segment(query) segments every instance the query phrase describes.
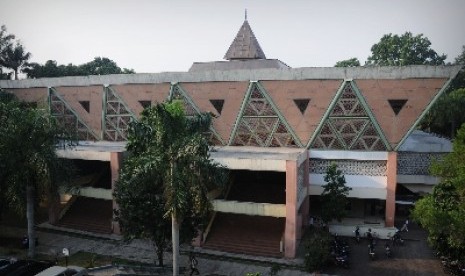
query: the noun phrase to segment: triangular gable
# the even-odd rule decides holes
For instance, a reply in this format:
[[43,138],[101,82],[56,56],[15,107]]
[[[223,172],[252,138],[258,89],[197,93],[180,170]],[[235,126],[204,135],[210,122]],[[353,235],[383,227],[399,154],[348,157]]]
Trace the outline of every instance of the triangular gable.
[[137,120],[135,115],[116,92],[110,87],[107,87],[104,100],[104,121],[103,132],[105,140],[116,141],[126,141],[128,135],[129,123],[133,120]]
[[236,146],[248,146],[271,147],[300,147],[301,143],[275,105],[270,97],[259,83],[251,83],[241,109],[242,112],[238,118],[235,130],[229,145]]
[[[186,116],[194,116],[203,112],[209,112],[202,110],[195,104],[193,100],[185,90],[178,84],[176,84],[171,87],[170,95],[170,99],[174,99],[181,100],[183,103]],[[208,136],[210,142],[214,145],[224,145],[226,144],[219,134],[218,134],[213,125],[210,128],[210,132],[205,134]],[[211,113],[214,114],[216,113]]]
[[69,130],[75,134],[79,140],[98,140],[99,136],[91,129],[70,106],[59,94],[55,89],[51,88],[49,90],[49,98],[50,110],[51,116],[55,118],[58,124],[62,127]]
[[[66,104],[76,115],[82,122],[82,123],[90,128],[92,133],[96,134],[96,138],[100,139],[102,131],[102,125],[101,121],[102,115],[102,96],[104,92],[104,86],[84,86],[76,87],[72,86],[62,87],[54,87],[52,89]],[[89,111],[86,110],[81,104],[82,101],[89,101]]]
[[[233,130],[236,119],[238,115],[249,84],[248,82],[206,82],[202,83],[180,83],[183,89],[190,97],[201,112],[211,112],[215,117],[213,121],[213,127],[220,136],[222,140],[226,142],[230,140],[230,137]],[[212,104],[211,100],[224,100],[223,108],[221,114],[217,110]]]
[[[408,79],[388,80],[384,79],[380,80],[356,80],[357,86],[365,98],[372,111],[392,148],[396,147],[412,127],[418,118],[422,116],[429,104],[440,91],[448,79],[440,78],[436,79]],[[408,100],[396,116],[388,100]]]
[[147,105],[148,102],[150,102],[152,106],[163,102],[168,98],[170,89],[170,83],[161,83],[159,84],[133,84],[115,85],[111,85],[111,87],[120,97],[124,101],[125,105],[129,107],[132,112],[138,117],[144,108],[143,103]]
[[385,151],[389,148],[387,142],[383,134],[369,108],[355,85],[350,81],[346,81],[343,85],[328,109],[321,127],[317,131],[315,137],[312,142],[311,148],[339,150],[341,149],[350,150],[381,151]]
[[[310,138],[321,121],[328,107],[335,95],[341,85],[341,80],[298,80],[294,81],[260,81],[260,83],[266,90],[295,133],[299,138],[303,145],[307,145]],[[295,101],[299,99],[309,99],[310,101],[303,115]]]

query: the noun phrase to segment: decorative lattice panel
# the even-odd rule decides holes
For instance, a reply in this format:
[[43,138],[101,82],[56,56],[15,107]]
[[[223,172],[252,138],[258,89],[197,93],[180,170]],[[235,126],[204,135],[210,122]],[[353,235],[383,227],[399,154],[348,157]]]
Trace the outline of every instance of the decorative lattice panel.
[[387,165],[386,161],[382,160],[378,161],[374,160],[365,161],[357,160],[332,160],[314,159],[310,159],[309,172],[315,174],[325,174],[332,163],[336,164],[338,169],[341,170],[344,175],[356,175],[379,176],[386,176]]
[[[184,111],[187,117],[193,117],[198,114],[200,114],[200,110],[193,102],[182,89],[179,85],[172,86],[171,99],[181,101],[183,105]],[[211,125],[210,130],[204,134],[209,140],[210,144],[220,146],[225,144],[219,135]],[[212,104],[214,105],[215,109],[217,109],[218,113],[221,113],[223,107],[224,101],[217,100],[213,100]]]
[[311,145],[311,148],[329,149],[338,150],[342,149],[351,150],[383,151],[387,150],[380,133],[376,129],[372,120],[363,104],[363,100],[356,92],[350,81],[346,82],[336,101]]
[[235,146],[248,146],[271,147],[298,147],[297,140],[280,117],[276,109],[257,85],[253,85],[248,97],[236,129],[234,138],[231,144]]
[[434,159],[439,161],[443,159],[446,153],[427,153],[405,152],[399,152],[397,160],[397,170],[399,175],[429,175],[429,168]]
[[60,127],[67,129],[71,133],[76,135],[77,139],[82,140],[98,140],[98,137],[83,121],[71,107],[52,89],[50,89],[49,99],[50,105],[51,116],[55,118]]
[[104,139],[111,141],[126,141],[127,139],[129,124],[132,120],[136,120],[135,116],[125,104],[121,98],[117,94],[113,89],[107,87],[106,92],[106,98],[104,110],[105,111],[104,122]]

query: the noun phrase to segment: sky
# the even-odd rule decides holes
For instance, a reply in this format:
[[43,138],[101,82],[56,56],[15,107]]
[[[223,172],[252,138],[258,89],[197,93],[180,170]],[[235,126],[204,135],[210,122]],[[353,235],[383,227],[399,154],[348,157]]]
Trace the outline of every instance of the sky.
[[447,54],[447,61],[452,61],[460,54],[465,43],[465,0],[318,0],[165,0],[0,0],[0,25],[5,25],[9,33],[13,33],[32,55],[31,62],[44,63],[48,60],[55,60],[59,64],[73,63],[77,65],[91,61],[96,57],[107,57],[115,61],[120,67],[133,69],[138,73],[150,73],[180,71],[187,71],[194,62],[221,61],[243,22],[246,8],[248,21],[267,58],[280,60],[292,67],[332,67],[338,61],[356,57],[363,64],[371,53],[370,47],[379,41],[384,34],[403,34],[408,30],[415,35],[422,34],[432,42],[431,48],[439,54]]

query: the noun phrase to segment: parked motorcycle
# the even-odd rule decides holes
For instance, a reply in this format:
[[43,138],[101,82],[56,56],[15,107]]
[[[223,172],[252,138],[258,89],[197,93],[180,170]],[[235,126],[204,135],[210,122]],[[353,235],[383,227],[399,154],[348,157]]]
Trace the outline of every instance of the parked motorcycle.
[[336,255],[334,260],[336,265],[345,268],[349,268],[349,259],[347,255]]
[[[28,236],[24,235],[21,241],[21,246],[24,250],[25,249],[29,248],[29,240]],[[36,236],[35,241],[35,246],[38,246],[39,244],[38,238]]]
[[399,231],[395,231],[397,232],[393,235],[392,239],[393,245],[404,245],[404,240],[401,236]]
[[373,243],[370,243],[368,246],[368,252],[370,260],[374,260],[376,259],[376,255],[375,248]]
[[390,243],[386,243],[385,246],[385,254],[387,258],[391,258],[393,253],[392,252],[391,248],[389,244]]

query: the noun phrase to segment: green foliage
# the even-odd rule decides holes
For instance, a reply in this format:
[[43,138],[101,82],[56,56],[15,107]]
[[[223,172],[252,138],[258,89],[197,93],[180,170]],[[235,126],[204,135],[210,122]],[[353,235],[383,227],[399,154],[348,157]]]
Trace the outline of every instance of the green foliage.
[[321,196],[321,212],[322,212],[321,216],[323,221],[327,223],[333,219],[337,219],[339,222],[347,214],[345,209],[348,202],[347,197],[351,188],[346,186],[345,178],[341,170],[337,170],[337,165],[333,163],[328,169],[324,178],[324,179],[327,184],[323,185],[324,190]]
[[212,163],[209,157],[207,141],[202,132],[212,120],[205,119],[206,114],[186,119],[182,103],[177,101],[157,105],[143,110],[139,121],[131,124],[129,131],[127,148],[130,155],[125,159],[115,193],[115,197],[120,209],[117,213],[117,219],[121,224],[126,237],[141,237],[151,239],[158,249],[159,262],[162,261],[162,252],[166,247],[172,226],[170,219],[175,218],[177,223],[181,224],[180,231],[181,241],[189,241],[197,234],[197,230],[206,224],[206,219],[211,210],[211,204],[207,195],[209,191],[226,182],[226,175],[224,169],[216,163]]
[[279,271],[281,271],[281,266],[279,264],[275,263],[271,266],[270,271],[270,276],[274,276],[278,275]]
[[372,55],[368,57],[366,65],[391,66],[418,65],[443,65],[447,55],[439,55],[430,47],[431,43],[427,37],[423,37],[423,33],[415,36],[411,32],[407,32],[404,34],[399,36],[399,35],[388,34],[383,36],[379,42],[373,45],[371,49]]
[[56,61],[52,60],[48,60],[44,65],[37,63],[29,63],[27,68],[23,70],[28,76],[28,78],[60,77],[67,76],[80,76],[97,75],[120,74],[133,74],[136,72],[132,69],[125,68],[121,69],[113,60],[103,57],[97,57],[92,61],[79,65],[67,64],[69,65],[58,65]]
[[3,73],[3,68],[12,69],[15,75],[15,79],[18,79],[18,75],[20,71],[23,67],[27,65],[27,62],[31,56],[30,52],[26,52],[24,47],[20,41],[14,41],[15,37],[13,34],[7,34],[7,29],[3,24],[0,29],[0,79],[10,79],[10,74]]
[[421,128],[429,132],[437,133],[450,138],[454,138],[458,129],[465,121],[465,113],[463,112],[465,105],[465,88],[461,88],[443,95],[438,100],[433,107],[423,119],[420,125]]
[[356,67],[360,66],[360,61],[358,60],[359,59],[354,57],[354,58],[349,59],[340,61],[337,62],[334,67]]
[[[29,107],[17,101],[15,97],[1,92],[0,97],[0,162],[1,166],[0,175],[0,200],[17,210],[19,214],[26,214],[28,219],[28,239],[34,241],[34,206],[43,198],[56,196],[58,187],[66,177],[65,162],[58,160],[55,150],[58,144],[63,142],[60,129],[53,119],[46,111]],[[34,257],[34,246],[30,246],[29,257]]]
[[465,264],[465,232],[465,158],[465,124],[463,124],[454,140],[453,151],[445,157],[443,161],[434,162],[431,168],[431,174],[441,177],[441,182],[433,188],[433,193],[424,197],[416,203],[413,213],[413,218],[417,221],[427,230],[429,235],[428,240],[441,254],[460,261]]
[[9,47],[7,48],[5,52],[5,58],[3,62],[3,66],[7,68],[9,68],[13,70],[15,77],[16,81],[18,79],[18,75],[22,68],[27,65],[27,61],[31,58],[31,53],[27,52],[26,51],[24,47],[20,42],[16,42],[15,46]]
[[[432,107],[420,123],[420,128],[429,132],[433,132],[449,138],[454,138],[457,131],[464,122],[465,124],[465,114],[462,109],[465,105],[465,68],[463,68],[451,82],[448,88],[445,92]],[[462,52],[455,60],[455,65],[465,65],[465,46],[462,47]]]
[[325,267],[329,262],[331,257],[330,252],[330,247],[332,238],[329,232],[319,229],[314,228],[311,234],[304,242],[305,250],[304,262],[306,271],[309,272],[315,272],[319,271]]

